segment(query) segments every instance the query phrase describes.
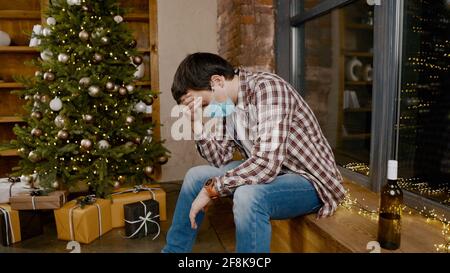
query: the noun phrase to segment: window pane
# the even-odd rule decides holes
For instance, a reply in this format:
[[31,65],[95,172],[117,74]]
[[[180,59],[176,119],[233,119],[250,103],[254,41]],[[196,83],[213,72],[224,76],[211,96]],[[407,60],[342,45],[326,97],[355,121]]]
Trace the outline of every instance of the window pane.
[[373,8],[367,5],[365,0],[361,0],[304,23],[304,38],[305,44],[303,66],[301,77],[302,87],[306,100],[316,114],[322,129],[334,150],[338,164],[368,176],[369,169],[372,98],[373,36]]
[[405,1],[402,76],[401,80],[398,145],[399,175],[402,179],[402,184],[404,188],[450,206],[450,83],[449,78],[450,56],[450,31],[449,27],[450,13],[450,6],[449,1],[443,0],[430,1],[416,0]]

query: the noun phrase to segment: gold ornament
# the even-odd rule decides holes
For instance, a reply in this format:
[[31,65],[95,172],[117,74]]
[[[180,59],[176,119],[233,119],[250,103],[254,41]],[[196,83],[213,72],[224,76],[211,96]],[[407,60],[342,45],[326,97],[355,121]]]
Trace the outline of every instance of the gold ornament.
[[67,140],[69,135],[67,131],[63,130],[59,130],[61,131],[58,131],[57,136],[59,139],[63,140]]
[[42,119],[42,113],[39,111],[35,111],[31,113],[31,117],[38,120]]
[[143,60],[144,59],[140,56],[134,56],[132,59],[132,60],[135,65],[139,65],[142,64]]
[[145,167],[144,168],[144,172],[146,176],[150,177],[152,175],[153,171],[153,167],[151,166],[147,166]]
[[84,30],[79,33],[79,38],[83,41],[87,41],[89,38],[89,33],[86,31]]
[[28,158],[31,162],[36,163],[40,161],[41,159],[41,158],[38,152],[34,151],[31,151],[28,156]]
[[92,97],[97,97],[100,95],[100,91],[101,92],[99,87],[97,86],[90,86],[88,90],[88,94]]
[[49,102],[50,100],[49,96],[48,95],[44,95],[40,97],[42,98],[40,99],[42,103],[46,103],[45,104]]
[[113,92],[115,87],[114,83],[110,82],[107,82],[105,86],[106,89],[111,92],[112,90]]
[[120,87],[119,90],[119,94],[123,96],[125,96],[127,93],[127,89],[124,87]]
[[103,56],[101,54],[97,53],[95,53],[93,57],[94,64],[95,63],[99,63],[103,60]]
[[50,82],[55,80],[55,74],[51,72],[45,72],[43,77],[44,79],[45,80]]
[[128,125],[129,125],[135,121],[135,118],[132,116],[127,116],[126,119],[125,124]]
[[168,157],[166,156],[162,156],[158,158],[158,163],[162,165],[167,163],[168,161]]
[[40,137],[42,134],[42,130],[38,128],[33,128],[31,131],[31,135],[35,137]]
[[54,189],[58,189],[60,184],[59,183],[57,179],[56,182],[55,180],[52,184],[52,186]]
[[119,176],[118,177],[118,181],[122,184],[126,182],[126,177],[122,175],[121,175]]
[[58,128],[62,128],[66,126],[67,125],[67,121],[65,117],[60,115],[59,115],[55,118],[54,122],[55,124]]
[[82,116],[83,120],[87,123],[92,123],[94,119],[95,118],[91,115],[89,114],[85,114],[83,115]]
[[119,189],[121,185],[119,182],[120,181],[115,181],[114,183],[114,187],[115,189]]
[[90,85],[91,81],[92,80],[88,77],[84,77],[80,79],[79,84],[80,86],[84,87],[88,87]]

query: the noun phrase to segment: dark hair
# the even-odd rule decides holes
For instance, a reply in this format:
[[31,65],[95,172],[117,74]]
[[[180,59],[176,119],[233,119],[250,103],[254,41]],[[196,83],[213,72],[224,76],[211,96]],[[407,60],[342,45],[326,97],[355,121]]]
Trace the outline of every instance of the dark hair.
[[180,101],[180,98],[187,93],[187,89],[198,90],[211,90],[210,82],[211,80],[211,76],[216,75],[224,76],[228,80],[232,80],[235,74],[234,67],[227,61],[218,55],[210,53],[195,53],[187,56],[180,64],[175,74],[171,90],[174,98],[179,105]]

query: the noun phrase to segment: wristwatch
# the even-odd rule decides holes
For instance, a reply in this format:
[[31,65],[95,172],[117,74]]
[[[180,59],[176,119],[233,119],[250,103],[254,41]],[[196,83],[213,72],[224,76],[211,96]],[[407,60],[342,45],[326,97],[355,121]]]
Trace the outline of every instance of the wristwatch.
[[214,179],[212,178],[208,180],[207,181],[204,186],[207,192],[209,197],[213,200],[218,198],[219,197],[219,193],[217,191],[215,187]]

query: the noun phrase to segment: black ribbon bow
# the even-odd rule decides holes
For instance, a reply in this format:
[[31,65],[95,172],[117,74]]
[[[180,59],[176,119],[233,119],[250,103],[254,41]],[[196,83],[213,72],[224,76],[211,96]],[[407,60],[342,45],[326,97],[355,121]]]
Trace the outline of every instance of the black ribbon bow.
[[96,201],[95,195],[86,195],[88,196],[80,197],[78,198],[76,204],[80,206],[82,208],[87,205],[91,205],[95,203]]

